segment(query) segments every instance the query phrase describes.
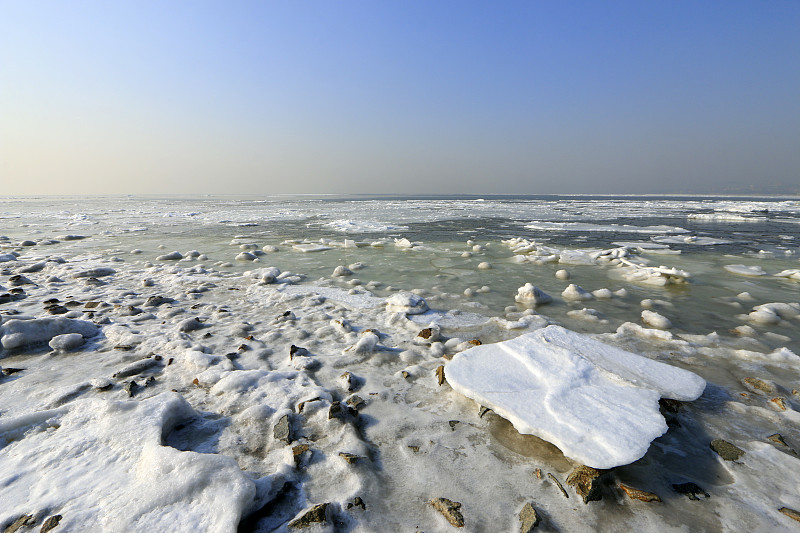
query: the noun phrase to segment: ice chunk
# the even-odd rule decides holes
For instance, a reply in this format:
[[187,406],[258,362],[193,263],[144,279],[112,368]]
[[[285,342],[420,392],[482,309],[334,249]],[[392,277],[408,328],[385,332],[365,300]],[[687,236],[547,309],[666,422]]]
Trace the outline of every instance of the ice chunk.
[[518,292],[515,297],[515,301],[521,303],[529,305],[535,305],[548,303],[552,301],[552,297],[551,297],[540,289],[530,283],[526,283],[523,287],[518,288]]
[[659,411],[658,398],[665,397],[685,401],[697,399],[704,390],[705,381],[693,373],[633,354],[557,326],[549,326],[505,342],[478,346],[456,355],[445,368],[446,379],[454,389],[509,420],[520,433],[534,434],[558,446],[566,456],[583,464],[597,468],[609,468],[630,463],[645,455],[651,441],[664,433],[668,428]]
[[97,334],[98,328],[92,322],[61,317],[24,320],[12,319],[0,325],[0,342],[5,350],[16,349],[28,345],[48,342],[58,335],[76,333],[88,338]]
[[412,293],[402,292],[393,295],[386,299],[386,310],[389,312],[397,312],[409,314],[419,314],[424,313],[430,309],[424,299],[420,296]]
[[566,300],[580,301],[585,300],[589,300],[593,298],[592,294],[581,287],[575,284],[570,284],[562,293],[562,297]]
[[670,320],[662,315],[654,311],[648,310],[643,310],[641,313],[642,322],[647,325],[660,329],[668,329],[672,327],[672,324]]
[[740,264],[736,264],[732,265],[724,265],[723,268],[727,271],[736,274],[746,276],[751,276],[755,277],[759,276],[763,276],[767,273],[759,266],[748,266]]
[[57,335],[50,340],[49,345],[52,350],[59,352],[65,352],[73,350],[83,345],[85,338],[79,333],[66,333],[68,334]]

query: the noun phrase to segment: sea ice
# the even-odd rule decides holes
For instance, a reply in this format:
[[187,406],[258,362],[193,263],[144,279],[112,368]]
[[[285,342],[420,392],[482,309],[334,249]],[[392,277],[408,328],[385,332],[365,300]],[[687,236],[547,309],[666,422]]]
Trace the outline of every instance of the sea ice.
[[693,373],[636,355],[557,326],[549,326],[502,343],[477,346],[458,354],[445,367],[446,378],[452,388],[509,420],[519,432],[536,435],[558,446],[566,456],[583,464],[597,468],[609,468],[630,463],[644,456],[651,441],[666,432],[667,426],[659,411],[658,398],[664,397],[685,401],[695,400],[705,389],[705,381]]
[[723,268],[727,271],[736,274],[746,276],[751,276],[755,277],[759,276],[763,276],[767,273],[759,266],[748,266],[740,264],[736,264],[732,265],[724,265]]
[[424,313],[429,310],[427,303],[422,297],[412,293],[402,292],[393,295],[386,299],[386,308],[387,312],[399,312],[413,315]]

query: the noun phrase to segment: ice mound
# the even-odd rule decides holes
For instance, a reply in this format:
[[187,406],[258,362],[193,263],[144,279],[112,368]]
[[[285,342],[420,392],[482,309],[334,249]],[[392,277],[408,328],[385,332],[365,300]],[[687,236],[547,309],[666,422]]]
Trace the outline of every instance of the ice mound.
[[3,348],[10,350],[33,344],[45,343],[59,335],[77,333],[87,338],[96,335],[99,330],[93,323],[86,321],[59,317],[54,318],[43,318],[26,320],[10,319],[0,327],[0,342]]
[[396,312],[410,314],[421,314],[427,312],[429,308],[425,300],[418,295],[412,293],[402,292],[393,295],[386,299],[386,308],[387,312]]
[[523,286],[518,288],[518,292],[515,297],[515,301],[521,303],[530,305],[545,304],[552,301],[552,297],[537,287],[530,283],[527,283]]
[[787,269],[773,275],[776,277],[780,277],[800,281],[800,269]]
[[[244,475],[234,460],[222,455],[182,451],[162,444],[162,439],[175,425],[199,416],[179,394],[165,393],[140,402],[96,400],[80,400],[70,409],[60,409],[7,419],[0,426],[0,445],[8,442],[3,449],[5,458],[0,465],[0,524],[35,509],[57,509],[63,517],[59,530],[112,531],[168,531],[193,533],[197,531],[235,531],[240,518],[252,504],[255,494],[255,483]],[[29,430],[29,426],[41,426],[36,430]]]
[[509,420],[520,433],[536,435],[558,446],[566,456],[583,464],[597,468],[610,468],[631,463],[645,455],[651,441],[666,432],[667,426],[659,411],[658,399],[664,397],[685,401],[693,400],[702,395],[706,381],[693,373],[613,347],[561,327],[552,325],[505,342],[477,346],[458,354],[445,366],[445,375],[452,388]]

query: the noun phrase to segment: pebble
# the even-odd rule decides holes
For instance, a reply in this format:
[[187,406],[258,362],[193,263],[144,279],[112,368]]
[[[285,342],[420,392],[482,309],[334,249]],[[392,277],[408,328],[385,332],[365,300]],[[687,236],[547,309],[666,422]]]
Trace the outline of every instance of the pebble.
[[452,526],[460,528],[460,527],[464,527],[465,522],[462,514],[460,511],[461,503],[445,498],[436,498],[427,502],[431,505],[445,517]]
[[541,521],[541,519],[536,510],[531,502],[527,502],[523,507],[519,514],[520,526],[520,533],[530,533],[538,526]]

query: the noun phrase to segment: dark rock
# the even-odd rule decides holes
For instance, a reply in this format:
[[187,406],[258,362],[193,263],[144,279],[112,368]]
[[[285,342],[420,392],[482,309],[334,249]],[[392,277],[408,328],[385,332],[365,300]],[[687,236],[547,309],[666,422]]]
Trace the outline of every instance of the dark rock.
[[115,345],[113,349],[123,351],[130,351],[134,348],[133,347],[132,345],[120,344],[119,345]]
[[430,339],[433,334],[433,330],[430,328],[425,328],[419,332],[417,336],[423,339]]
[[64,303],[64,306],[70,308],[74,307],[78,307],[82,305],[81,302],[73,300],[71,300]]
[[793,509],[785,507],[781,507],[778,511],[793,519],[799,522],[800,522],[800,512],[797,511]]
[[289,354],[291,360],[295,355],[300,356],[305,356],[310,355],[307,349],[293,345],[291,345],[290,348]]
[[662,409],[667,412],[674,413],[678,413],[683,403],[675,399],[664,398],[659,399],[659,404]]
[[344,381],[346,388],[348,392],[353,392],[356,387],[357,380],[351,372],[346,371],[339,377]]
[[13,275],[8,280],[9,285],[13,287],[17,287],[21,285],[30,284],[34,284],[31,280],[24,276],[20,275]]
[[45,533],[57,527],[63,516],[57,514],[52,516],[48,518],[44,521],[40,530],[40,533]]
[[353,502],[348,502],[345,509],[349,510],[356,507],[360,507],[362,510],[366,510],[366,506],[361,497],[357,496],[353,499]]
[[448,424],[451,430],[451,431],[455,431],[456,426],[461,423],[460,421],[456,420],[452,420],[448,421]]
[[30,515],[23,515],[18,518],[13,522],[5,528],[3,533],[14,533],[21,528],[26,528],[35,524],[35,518],[32,514]]
[[16,296],[21,296],[25,294],[25,290],[19,287],[17,287],[9,290],[10,294]]
[[523,507],[519,514],[519,519],[521,523],[520,528],[520,533],[531,533],[540,523],[541,519],[532,504],[533,503],[527,502]]
[[174,300],[170,298],[158,295],[160,296],[151,296],[145,301],[144,306],[149,307],[156,307],[164,304],[173,302]]
[[461,503],[450,500],[446,498],[436,498],[427,502],[431,505],[445,517],[452,526],[457,527],[464,527],[464,518],[460,511]]
[[482,342],[478,339],[473,339],[467,342],[469,343],[469,344],[474,346],[478,346],[482,345]]
[[3,368],[2,369],[2,373],[4,376],[8,376],[22,371],[26,369],[21,368],[5,367]]
[[341,405],[339,401],[333,401],[329,409],[328,415],[328,419],[338,418],[341,414]]
[[419,453],[420,447],[415,445],[408,445],[407,447],[414,453]]
[[149,358],[145,358],[130,364],[113,375],[112,378],[118,379],[133,376],[141,373],[159,364],[155,359]]
[[745,452],[736,446],[722,439],[714,439],[710,444],[710,448],[726,461],[735,461],[745,454]]
[[298,413],[302,413],[304,409],[306,404],[311,402],[318,401],[319,401],[323,398],[319,397],[315,397],[310,399],[302,401],[297,405],[297,411]]
[[90,309],[97,308],[100,304],[102,302],[94,301],[89,301],[91,302],[86,302],[84,305],[85,308]]
[[138,391],[141,387],[134,381],[130,381],[125,384],[124,389],[128,394],[129,397],[133,397]]
[[711,497],[708,493],[694,482],[688,482],[680,484],[673,484],[672,486],[674,491],[680,494],[684,494],[691,500],[699,500],[698,494],[702,495],[706,498]]
[[57,298],[51,298],[42,302],[45,305],[51,305],[60,303],[60,300]]
[[586,505],[590,501],[600,501],[602,497],[598,480],[607,471],[597,469],[583,465],[581,465],[574,470],[567,478],[566,483],[571,486],[575,487],[576,492],[583,500]]
[[484,415],[488,413],[491,409],[487,407],[483,406],[479,406],[479,418],[483,418]]
[[562,485],[559,481],[552,473],[548,473],[548,478],[554,482],[565,498],[569,498],[568,494]]
[[357,395],[353,395],[346,400],[347,404],[354,409],[359,410],[367,404],[361,397]]
[[102,281],[95,277],[90,277],[86,278],[84,283],[87,285],[92,286],[99,286],[106,285],[106,282]]
[[784,439],[782,435],[776,433],[767,437],[766,436],[767,440],[785,447],[789,447],[787,443]]
[[620,483],[619,487],[627,494],[629,498],[645,502],[660,502],[662,501],[658,495],[631,487],[624,484]]
[[273,431],[273,435],[276,440],[289,444],[292,442],[291,428],[290,423],[289,416],[290,415],[286,414],[279,419],[278,423],[274,426]]
[[288,527],[296,529],[305,528],[318,523],[326,523],[327,519],[326,515],[329,502],[315,505],[309,509],[304,511],[302,515],[295,519],[289,522]]

